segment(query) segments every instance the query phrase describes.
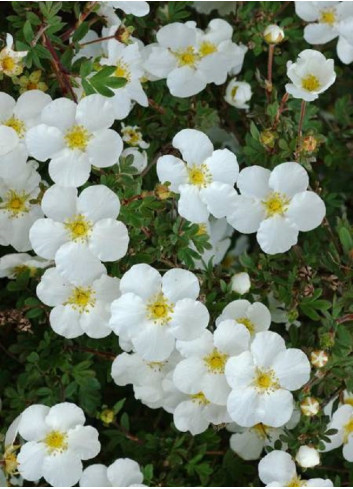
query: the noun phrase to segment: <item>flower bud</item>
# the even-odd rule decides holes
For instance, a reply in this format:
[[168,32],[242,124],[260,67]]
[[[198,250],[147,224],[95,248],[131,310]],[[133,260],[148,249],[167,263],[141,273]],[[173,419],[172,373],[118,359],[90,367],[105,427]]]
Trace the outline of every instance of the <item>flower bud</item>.
[[312,365],[317,368],[321,368],[325,366],[328,361],[329,357],[327,353],[323,350],[316,350],[311,352],[310,358],[311,362]]
[[318,452],[315,448],[308,446],[304,446],[304,445],[299,448],[299,449],[296,455],[295,459],[298,464],[302,467],[305,468],[309,468],[314,467],[320,464],[320,456]]
[[279,44],[285,38],[283,29],[278,26],[279,25],[272,24],[267,26],[263,33],[263,36],[265,40],[268,44]]
[[155,188],[155,194],[157,198],[161,200],[165,200],[168,199],[171,195],[171,191],[170,191],[168,186],[160,184],[157,184]]
[[314,136],[310,135],[305,137],[304,137],[301,144],[301,149],[302,151],[307,153],[311,153],[315,151],[318,145],[318,141],[317,140]]
[[110,409],[104,409],[99,415],[100,420],[105,424],[109,425],[110,424],[114,421],[115,415],[114,411]]
[[276,134],[270,130],[266,129],[260,133],[260,141],[262,145],[269,148],[273,148],[275,144]]
[[231,281],[231,290],[241,295],[245,294],[246,293],[250,290],[251,284],[250,278],[248,274],[249,273],[243,272],[236,274],[232,276]]
[[237,81],[234,79],[229,82],[226,89],[226,93],[224,98],[226,102],[235,107],[239,109],[248,109],[249,105],[246,103],[251,99],[252,93],[250,84],[246,82]]
[[320,405],[318,400],[316,398],[312,397],[306,397],[300,404],[300,408],[303,414],[304,415],[310,417],[314,416],[318,413],[320,409]]

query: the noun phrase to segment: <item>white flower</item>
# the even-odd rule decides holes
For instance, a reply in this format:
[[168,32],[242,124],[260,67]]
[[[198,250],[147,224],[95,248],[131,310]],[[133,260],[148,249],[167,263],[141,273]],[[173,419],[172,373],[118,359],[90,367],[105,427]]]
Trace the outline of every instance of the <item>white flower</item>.
[[126,79],[126,84],[122,87],[117,89],[113,89],[114,95],[109,101],[113,107],[113,114],[115,119],[124,119],[130,112],[133,106],[133,102],[137,102],[140,106],[148,107],[148,100],[140,81],[144,74],[144,70],[142,66],[142,59],[138,43],[136,42],[126,45],[113,39],[108,42],[108,54],[107,58],[102,58],[100,62],[102,65],[115,66],[116,68],[114,74],[116,77]]
[[83,277],[73,283],[66,280],[58,273],[58,269],[54,267],[47,270],[43,275],[40,282],[37,287],[37,297],[45,304],[54,308],[50,311],[50,324],[53,330],[58,334],[67,338],[75,338],[85,333],[90,337],[95,338],[102,338],[108,336],[111,332],[109,325],[110,315],[110,308],[112,301],[119,297],[120,293],[119,288],[119,279],[110,277],[105,273],[97,274],[93,279],[90,275],[85,281]]
[[14,177],[6,179],[0,179],[0,244],[4,246],[11,245],[18,251],[27,251],[31,249],[31,245],[29,239],[29,230],[33,223],[43,215],[40,206],[36,201],[40,191],[39,185],[41,178],[39,174],[34,168],[31,162],[29,162],[21,168],[21,172]]
[[130,146],[139,147],[142,149],[147,149],[150,145],[150,144],[144,141],[139,126],[126,126],[123,122],[121,132],[123,141],[130,145]]
[[173,352],[169,358],[162,362],[152,362],[144,360],[139,354],[135,353],[128,354],[124,352],[116,357],[112,365],[111,373],[115,383],[119,386],[124,386],[132,383],[134,392],[135,398],[152,409],[163,407],[167,394],[164,387],[164,381],[167,375],[172,372],[176,364],[181,358],[179,352]]
[[136,148],[128,148],[122,151],[121,157],[125,158],[131,155],[132,155],[133,159],[133,161],[132,165],[140,174],[147,167],[148,161],[147,155],[146,151],[140,151]]
[[353,9],[352,2],[338,2],[296,1],[295,6],[296,14],[304,20],[311,23],[304,28],[304,38],[308,43],[316,45],[321,44],[325,44],[338,37],[337,50],[337,55],[342,62],[348,64],[353,61],[353,40],[352,36],[353,20]]
[[25,270],[29,270],[31,276],[34,276],[37,272],[37,270],[46,268],[52,264],[52,261],[44,260],[38,257],[30,255],[26,253],[14,253],[5,255],[0,258],[0,277],[7,277],[13,279],[17,277],[19,273]]
[[79,484],[82,487],[146,487],[142,484],[143,480],[143,476],[139,464],[132,459],[126,458],[117,459],[117,460],[108,467],[101,464],[95,464],[88,467],[83,471]]
[[208,220],[210,214],[217,218],[225,217],[231,204],[236,196],[234,185],[238,176],[239,168],[236,157],[233,153],[226,149],[214,151],[213,145],[208,137],[202,132],[192,129],[185,129],[176,134],[173,140],[173,146],[181,152],[183,160],[172,155],[166,155],[159,158],[157,162],[157,174],[161,183],[170,182],[170,189],[174,192],[179,193],[178,211],[181,216],[195,223],[202,223]]
[[240,457],[244,460],[255,460],[259,458],[264,448],[269,446],[273,447],[275,441],[279,439],[279,436],[285,433],[283,428],[273,428],[260,423],[259,423],[250,428],[238,428],[240,432],[231,435],[230,440],[230,448]]
[[233,29],[227,22],[221,19],[213,19],[205,32],[197,29],[195,23],[191,21],[186,23],[175,22],[162,27],[157,34],[158,43],[150,47],[148,57],[144,65],[146,70],[158,79],[166,78],[168,87],[172,95],[179,97],[189,97],[202,91],[208,83],[223,84],[226,80],[227,74],[232,70],[238,73],[241,69],[247,47],[237,45],[231,41]]
[[4,92],[0,92],[0,124],[11,128],[15,130],[20,143],[23,142],[28,129],[39,123],[42,109],[51,102],[51,97],[40,90],[30,90],[25,92],[15,101],[13,97]]
[[25,145],[21,144],[16,131],[12,128],[4,125],[0,125],[0,178],[10,179],[17,179],[18,175],[25,171],[28,154]]
[[[212,217],[206,222],[199,224],[199,229],[198,234],[200,235],[207,234],[209,238],[209,243],[211,244],[211,248],[203,251],[201,255],[201,260],[195,260],[195,267],[203,270],[212,258],[212,265],[216,265],[220,263],[224,257],[231,243],[231,239],[230,237],[233,231],[231,227],[228,224],[225,218],[221,219],[216,219]],[[196,247],[192,241],[189,243],[189,247],[194,250],[197,251]]]
[[309,102],[317,99],[319,95],[325,91],[335,82],[336,76],[334,69],[334,59],[326,59],[324,55],[318,51],[310,49],[306,49],[299,54],[296,62],[287,61],[287,75],[290,79],[292,83],[288,83],[285,87],[287,92],[295,98],[302,99]]
[[6,46],[0,52],[0,74],[4,73],[6,75],[11,77],[20,75],[23,70],[23,66],[22,59],[27,55],[28,51],[16,51],[12,49],[14,44],[12,35],[8,33],[6,36]]
[[120,289],[122,296],[112,303],[112,316],[110,324],[115,333],[131,340],[136,351],[144,359],[150,361],[163,361],[167,359],[174,349],[176,339],[185,340],[191,340],[199,337],[207,326],[209,319],[209,314],[206,307],[200,302],[196,300],[199,294],[200,289],[197,277],[189,271],[178,269],[172,269],[166,272],[162,278],[157,270],[146,264],[139,264],[134,266],[121,277]]
[[109,167],[117,163],[123,147],[123,143],[119,134],[109,128],[115,120],[110,100],[98,94],[86,96],[78,105],[66,98],[59,98],[45,106],[41,114],[41,124],[31,128],[27,133],[25,139],[29,153],[39,161],[45,161],[50,159],[49,168],[49,174],[53,181],[59,185],[77,187],[82,185],[88,180],[92,166],[102,168]]
[[252,92],[250,84],[246,82],[241,82],[234,79],[227,84],[226,93],[224,98],[227,103],[239,109],[248,109],[249,105],[246,103],[252,98]]
[[96,429],[90,426],[83,426],[85,422],[83,410],[74,404],[64,402],[50,408],[39,404],[30,406],[22,413],[19,428],[19,433],[27,442],[22,446],[18,456],[18,469],[23,478],[30,481],[36,481],[42,477],[53,486],[73,486],[78,482],[82,474],[82,460],[88,460],[96,456],[99,452],[101,447],[98,438],[98,433]]
[[299,349],[286,349],[284,340],[277,333],[267,331],[257,333],[251,345],[250,350],[228,360],[225,369],[225,374],[232,391],[228,398],[228,411],[232,419],[241,426],[250,427],[258,423],[262,423],[269,426],[278,427],[288,422],[292,415],[294,406],[293,396],[290,391],[298,389],[308,381],[310,376],[310,364],[305,354]]
[[174,424],[179,431],[184,432],[188,431],[193,435],[199,434],[205,431],[211,423],[217,425],[230,422],[231,420],[225,407],[210,402],[202,392],[191,395],[184,395],[184,399],[179,402],[174,410],[173,415]]
[[224,373],[226,363],[230,357],[240,354],[248,349],[250,341],[250,335],[249,331],[231,320],[227,320],[220,323],[213,334],[207,330],[197,339],[193,341],[177,342],[176,347],[185,358],[179,362],[175,368],[173,376],[173,380],[177,388],[184,393],[194,395],[202,391],[207,399],[211,402],[218,405],[225,406],[230,392],[230,388],[226,380]]
[[328,479],[322,479],[318,478],[306,480],[302,480],[297,474],[296,467],[294,462],[289,454],[283,451],[278,450],[274,450],[263,458],[260,462],[258,467],[260,480],[268,486],[273,487],[277,486],[278,487],[284,486],[285,487],[303,486],[314,487],[333,487],[332,482]]
[[240,299],[231,302],[224,308],[220,316],[216,320],[217,327],[222,322],[226,320],[231,320],[243,329],[248,331],[252,336],[259,332],[265,331],[269,329],[271,322],[271,316],[267,307],[259,302],[254,302],[252,305],[248,300]]
[[231,285],[232,291],[233,291],[241,295],[245,294],[249,291],[251,287],[251,283],[249,274],[245,272],[239,272],[241,273],[234,274],[231,278]]
[[283,29],[278,26],[279,25],[271,24],[266,27],[263,33],[263,36],[265,40],[268,44],[277,44],[281,42],[284,38],[284,33]]
[[237,183],[241,195],[234,198],[233,206],[228,215],[228,221],[237,231],[248,234],[256,232],[257,241],[264,252],[270,254],[282,253],[288,251],[298,240],[299,231],[306,232],[314,229],[319,226],[325,215],[325,204],[319,196],[311,191],[307,191],[309,180],[307,172],[299,163],[287,162],[276,166],[273,171],[257,166],[247,167],[240,172]]
[[325,444],[324,452],[330,451],[337,448],[343,444],[343,456],[347,461],[352,462],[353,460],[353,406],[349,404],[344,404],[337,409],[333,414],[332,418],[328,426],[328,430],[333,429],[337,430],[337,433],[329,436],[331,442]]
[[296,461],[301,467],[306,468],[310,468],[320,464],[320,457],[319,453],[315,448],[305,445],[304,445],[299,448],[295,458]]
[[114,192],[104,185],[94,185],[85,189],[77,196],[78,192],[76,188],[53,185],[44,194],[41,205],[43,211],[47,217],[36,221],[30,231],[30,238],[33,248],[38,255],[47,259],[54,259],[57,251],[71,243],[81,244],[87,247],[93,255],[103,261],[114,261],[123,257],[127,251],[129,239],[126,226],[116,219],[120,210],[120,202],[118,197]]
[[200,13],[205,14],[210,14],[213,10],[217,10],[220,15],[227,15],[231,13],[236,13],[237,3],[239,2],[233,1],[194,1],[192,5],[195,10]]
[[99,3],[98,14],[106,18],[108,26],[114,26],[120,23],[120,19],[115,12],[115,10],[120,9],[126,14],[131,14],[137,17],[141,17],[146,15],[149,13],[150,9],[148,2],[142,1],[137,1],[105,1]]

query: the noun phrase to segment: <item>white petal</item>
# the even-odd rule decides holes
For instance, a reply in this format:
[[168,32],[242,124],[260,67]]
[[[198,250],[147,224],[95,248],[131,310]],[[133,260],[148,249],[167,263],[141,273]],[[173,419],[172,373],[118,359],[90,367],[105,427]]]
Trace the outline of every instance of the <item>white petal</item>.
[[132,343],[137,352],[147,361],[159,362],[164,361],[169,357],[174,349],[175,344],[175,340],[168,328],[151,322],[146,324],[136,335],[132,337]]
[[[298,16],[302,19],[308,22],[312,22],[318,19],[319,17],[319,10],[318,5],[313,2],[309,1],[295,1],[295,11]],[[275,480],[277,479],[272,479]]]
[[206,87],[207,83],[206,78],[199,72],[188,66],[182,66],[182,67],[174,69],[170,72],[167,78],[167,85],[170,91],[173,96],[183,98],[192,96],[197,94],[202,91]]
[[[112,464],[108,467],[107,474],[108,478],[110,482],[113,487],[127,487],[138,486],[142,484],[143,480],[143,475],[137,462],[128,458],[122,458],[117,460]],[[131,3],[130,1],[125,3]]]
[[77,426],[73,429],[68,432],[68,443],[69,449],[74,451],[78,455],[80,459],[84,460],[88,460],[96,456],[100,451],[101,445],[98,439],[98,431],[94,427],[90,426]]
[[275,167],[271,174],[269,181],[269,186],[277,192],[283,193],[292,198],[296,193],[305,191],[309,184],[309,178],[307,172],[300,164],[293,162],[286,162]]
[[226,406],[228,397],[231,390],[228,384],[224,375],[217,373],[207,373],[205,377],[202,380],[202,388],[201,390],[209,401],[215,404],[222,406]]
[[80,101],[77,107],[76,118],[76,122],[91,131],[95,131],[108,128],[114,123],[114,117],[112,109],[112,105],[109,99],[99,94],[93,94],[85,97]]
[[68,241],[68,237],[67,232],[64,226],[61,222],[56,222],[51,219],[48,218],[44,219],[38,219],[32,226],[29,232],[29,238],[32,246],[37,255],[47,259],[54,259],[56,253],[59,248]]
[[69,297],[71,293],[71,288],[63,279],[58,272],[55,267],[45,270],[40,282],[37,287],[36,292],[39,299],[45,304],[52,307],[63,304]]
[[236,200],[237,196],[236,190],[230,185],[225,183],[217,182],[212,182],[207,188],[201,189],[200,194],[202,200],[206,203],[208,211],[215,217],[219,219],[225,217],[229,212],[229,210]]
[[[260,480],[265,484],[269,484],[275,481],[282,483],[283,485],[287,485],[288,482],[296,476],[296,469],[295,464],[290,454],[283,451],[278,450],[274,450],[263,458],[260,462],[258,467]],[[310,3],[308,2],[295,2],[298,3]]]
[[49,164],[49,175],[54,182],[65,187],[78,187],[84,184],[89,178],[91,168],[91,164],[86,154],[76,150],[65,149],[52,159]]
[[175,368],[173,375],[173,381],[176,387],[182,392],[189,394],[196,394],[202,390],[202,382],[206,372],[206,367],[204,361],[200,358],[196,357],[193,357],[180,361]]
[[237,323],[233,320],[226,320],[219,323],[214,333],[214,338],[215,346],[221,351],[233,356],[233,355],[237,355],[248,349],[250,341],[250,334],[248,330],[242,325]]
[[104,273],[101,277],[94,281],[93,287],[95,291],[95,296],[97,300],[109,303],[116,299],[120,296],[120,280],[115,277],[111,277],[105,274]]
[[67,402],[63,402],[51,407],[46,417],[46,423],[54,430],[60,430],[65,432],[78,426],[82,426],[85,422],[85,416],[83,410],[75,404]]
[[285,351],[285,342],[283,338],[277,333],[270,331],[262,331],[264,332],[257,333],[251,345],[251,351],[257,366],[266,368],[271,367],[276,356],[280,353]]
[[[19,144],[12,150],[4,155],[1,155],[1,146],[0,149],[0,177],[6,179],[12,179],[16,180],[19,174],[24,173],[25,171],[28,154],[25,145]],[[2,142],[1,135],[3,125],[0,129],[0,139]],[[5,139],[4,144],[6,149],[7,140]],[[17,144],[16,141],[15,139],[15,144]]]
[[245,387],[238,390],[232,390],[228,398],[227,405],[228,412],[231,418],[239,425],[245,427],[250,427],[262,421],[261,417],[259,414],[259,395],[253,387]]
[[59,98],[46,105],[41,114],[41,120],[44,124],[58,128],[61,132],[65,132],[69,128],[75,123],[75,117],[77,105],[72,101],[67,98]]
[[303,386],[310,379],[310,364],[304,352],[298,349],[291,348],[285,351],[280,352],[274,359],[272,366],[280,383],[281,386],[289,390],[296,390]]
[[196,40],[196,29],[179,22],[175,22],[162,27],[157,33],[157,40],[162,46],[170,48],[173,50],[176,50],[190,46],[195,44]]
[[263,424],[277,428],[287,423],[290,419],[293,413],[294,405],[293,397],[290,391],[279,389],[266,395],[261,395],[259,410],[261,414],[261,418],[260,420]]
[[[177,302],[174,308],[174,312],[170,324],[173,334],[177,339],[186,341],[194,339],[201,335],[208,325],[209,319],[209,314],[205,305],[200,302],[185,298]],[[192,323],[190,323],[190,318],[192,318]]]
[[111,306],[111,311],[112,315],[110,321],[110,325],[114,332],[119,335],[122,334],[129,337],[139,331],[141,326],[146,323],[146,304],[139,296],[132,293],[125,293],[118,299],[113,302]]
[[344,37],[340,36],[339,37],[336,49],[337,49],[337,54],[339,58],[343,63],[348,64],[352,63],[353,61],[353,45],[347,41]]
[[38,441],[44,438],[46,434],[48,429],[45,422],[45,419],[49,411],[49,407],[39,404],[33,404],[24,410],[21,415],[21,419],[19,424],[18,431],[22,438],[29,441]]
[[196,276],[192,272],[179,268],[175,268],[170,270],[165,273],[162,279],[162,291],[170,301],[174,303],[181,299],[188,298],[196,300],[198,296],[200,291],[200,287],[199,282]]
[[265,197],[270,191],[269,180],[271,172],[267,169],[256,165],[250,167],[244,168],[240,173],[237,181],[237,185],[239,189],[241,194],[250,197],[255,197],[261,199]]
[[216,320],[217,325],[222,321],[228,319],[236,320],[240,318],[247,317],[247,312],[250,305],[249,301],[243,299],[239,299],[231,302],[223,309],[222,313]]
[[245,432],[233,434],[230,438],[230,446],[233,451],[240,457],[244,460],[254,460],[259,459],[264,446],[264,442],[255,432],[250,430],[246,430]]
[[120,204],[119,197],[110,189],[104,185],[92,185],[82,191],[78,199],[77,208],[78,212],[82,213],[95,223],[101,219],[108,218],[116,219],[120,211]]
[[82,331],[92,338],[103,338],[108,336],[112,331],[109,325],[110,315],[110,308],[106,302],[97,301],[94,307],[87,312],[85,312],[80,315],[79,322]]
[[55,256],[56,265],[59,272],[64,278],[76,285],[90,285],[92,281],[101,276],[106,270],[104,266],[88,249],[85,245],[76,243],[66,243],[58,250]]
[[15,115],[20,119],[25,121],[30,124],[36,122],[36,120],[39,116],[46,105],[51,102],[51,97],[47,94],[40,90],[30,90],[25,92],[18,98],[14,112]]
[[120,288],[122,293],[132,292],[146,300],[161,291],[161,277],[158,271],[149,265],[145,264],[138,264],[133,266],[121,277]]
[[70,450],[68,450],[53,456],[45,457],[43,465],[43,476],[48,483],[55,487],[69,487],[75,485],[80,479],[82,472],[82,462],[76,454]]
[[45,446],[43,443],[29,442],[23,445],[17,457],[18,467],[19,472],[21,476],[25,479],[29,481],[35,481],[41,478],[43,473],[43,465],[44,459],[46,455]]
[[110,487],[111,484],[107,477],[107,466],[100,464],[93,464],[85,469],[83,472],[79,482],[80,487]]
[[315,24],[307,25],[304,30],[304,40],[310,44],[325,44],[329,42],[337,37],[337,29],[327,23],[319,23]]
[[223,149],[214,151],[212,155],[208,158],[204,162],[208,167],[212,175],[214,181],[219,182],[225,183],[232,186],[234,185],[237,179],[239,172],[239,167],[236,156],[232,152],[227,149]]
[[225,374],[228,384],[234,389],[241,391],[245,389],[252,383],[255,376],[255,368],[252,356],[249,351],[246,351],[235,357],[231,357],[227,362],[225,368]]
[[291,201],[287,213],[288,218],[293,221],[300,231],[311,231],[320,225],[326,213],[325,205],[323,201],[316,193],[309,191],[305,191],[295,195]]
[[227,219],[230,225],[239,232],[247,234],[256,232],[259,228],[261,223],[265,217],[265,210],[260,201],[252,197],[248,197],[243,195],[237,195],[234,199],[228,215],[227,214]]
[[179,192],[179,186],[187,183],[188,179],[188,175],[185,163],[181,160],[172,155],[164,155],[158,159],[156,168],[158,177],[161,183],[169,182],[171,183],[170,188],[173,192]]
[[0,92],[0,124],[4,122],[12,116],[16,103],[16,102],[13,97],[12,97],[8,94],[4,92]]
[[6,155],[12,151],[17,147],[19,143],[19,139],[17,134],[15,130],[13,128],[1,125],[0,126],[0,156],[2,156]]
[[203,223],[207,221],[209,216],[209,212],[206,204],[202,201],[199,188],[196,186],[186,184],[188,185],[182,185],[179,187],[180,197],[178,204],[178,211],[181,216],[193,223]]
[[253,323],[255,327],[255,331],[258,332],[268,330],[271,324],[271,314],[267,307],[262,304],[258,302],[256,302],[249,306],[247,313],[247,318]]
[[184,160],[190,165],[203,163],[213,152],[213,145],[207,135],[200,131],[193,129],[183,129],[176,134],[173,139],[173,146],[180,151]]
[[119,162],[119,158],[123,149],[123,143],[121,137],[117,132],[110,129],[104,129],[95,133],[94,136],[87,146],[87,153],[91,165],[101,168],[109,167]]
[[173,417],[176,428],[180,431],[184,432],[189,431],[193,435],[199,434],[205,431],[208,427],[209,423],[202,414],[202,408],[198,403],[191,400],[186,400],[188,401],[181,402],[175,409]]
[[45,161],[60,151],[64,146],[64,138],[62,132],[57,128],[48,126],[44,124],[40,124],[28,130],[25,137],[26,144],[29,154],[39,161]]
[[92,231],[89,241],[89,248],[93,254],[103,261],[115,261],[125,256],[127,252],[129,240],[128,232],[126,226],[121,222],[108,218],[106,219],[102,219],[95,224]]
[[77,190],[76,188],[64,187],[54,184],[45,192],[41,203],[42,209],[46,216],[56,221],[62,222],[66,219],[73,216],[76,212]]
[[54,332],[68,339],[75,338],[81,336],[84,332],[80,324],[80,313],[76,310],[69,306],[60,305],[55,307],[50,313],[49,320],[50,318],[50,324]]
[[299,230],[290,220],[279,216],[273,217],[265,220],[261,223],[257,233],[257,240],[261,248],[265,253],[270,254],[283,253],[289,250],[294,245],[297,243]]

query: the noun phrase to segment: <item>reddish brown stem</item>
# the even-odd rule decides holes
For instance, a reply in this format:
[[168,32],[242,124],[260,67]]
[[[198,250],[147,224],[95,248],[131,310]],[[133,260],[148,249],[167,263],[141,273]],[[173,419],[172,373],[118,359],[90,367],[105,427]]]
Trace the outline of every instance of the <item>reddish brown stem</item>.
[[272,70],[273,64],[274,48],[274,44],[270,44],[269,46],[268,55],[267,73],[266,88],[266,92],[267,100],[269,101],[271,97],[272,91]]

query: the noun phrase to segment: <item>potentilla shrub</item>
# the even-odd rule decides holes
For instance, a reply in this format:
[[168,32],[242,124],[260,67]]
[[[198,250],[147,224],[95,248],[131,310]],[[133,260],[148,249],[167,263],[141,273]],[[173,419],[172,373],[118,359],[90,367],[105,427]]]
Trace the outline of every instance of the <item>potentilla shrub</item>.
[[352,196],[352,122],[353,2],[1,2],[0,8],[0,395],[1,401],[0,486],[158,487],[349,486],[353,478],[353,337],[352,279],[353,275]]

